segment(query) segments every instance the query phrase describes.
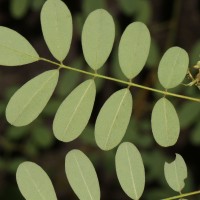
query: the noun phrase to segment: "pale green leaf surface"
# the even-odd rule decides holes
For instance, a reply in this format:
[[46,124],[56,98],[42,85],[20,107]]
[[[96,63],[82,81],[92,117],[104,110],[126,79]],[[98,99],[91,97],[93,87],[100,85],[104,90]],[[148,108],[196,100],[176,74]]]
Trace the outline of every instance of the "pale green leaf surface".
[[78,86],[69,94],[60,106],[55,116],[55,118],[53,124],[53,129],[55,137],[59,140],[64,142],[68,142],[73,140],[77,138],[82,132],[86,126],[90,118],[94,103],[96,94],[96,89],[95,84],[93,79],[89,79]]
[[164,172],[166,180],[168,184],[174,191],[181,192],[185,185],[184,181],[187,177],[187,167],[184,160],[181,155],[177,154],[176,153],[176,158],[173,162],[169,163],[165,162],[164,168]]
[[132,111],[132,96],[129,89],[121,89],[110,96],[101,109],[97,118],[95,126],[95,139],[97,144],[101,149],[105,150],[109,150],[113,148],[119,144],[125,134],[126,131],[129,123]]
[[187,52],[183,49],[179,47],[173,47],[169,49],[168,49],[163,56],[159,64],[158,73],[158,77],[161,84],[164,88],[169,89],[177,86],[182,82],[185,77],[187,73],[189,62],[189,58]]
[[134,22],[129,25],[125,30],[121,38],[119,46],[119,50],[118,54],[119,58],[119,63],[123,73],[129,79],[131,79],[138,75],[144,66],[148,56],[150,47],[150,34],[148,29],[145,24],[144,24],[140,22]]
[[46,173],[41,167],[36,164],[35,163],[26,161],[19,165],[16,174],[17,183],[20,190],[20,191],[26,200],[57,200],[57,198],[51,181]]
[[50,51],[55,58],[59,61],[63,61],[67,55],[68,54],[71,43],[72,37],[72,17],[70,12],[67,6],[60,0],[47,0],[43,7],[42,6],[41,17],[41,22],[43,35],[47,45]]
[[144,190],[145,180],[145,172],[143,163],[142,158],[139,151],[138,150],[133,144],[128,142],[123,142],[118,148],[115,159],[116,169],[118,179],[122,188],[127,195],[131,198],[136,200],[140,199],[141,196]]
[[166,147],[174,145],[177,141],[179,136],[180,130],[180,126],[179,119],[177,115],[176,111],[174,107],[170,101],[163,97],[159,100],[158,100],[154,106],[152,113],[151,120],[152,130],[154,138],[158,144],[164,147]]
[[11,66],[15,66],[22,65],[34,62],[39,60],[39,56],[35,50],[27,40],[21,35],[15,31],[11,29],[1,26],[0,27],[0,65]]
[[83,52],[85,59],[88,64],[92,69],[96,70],[103,66],[103,65],[106,61],[112,49],[114,41],[115,33],[115,27],[114,22],[112,17],[106,10],[102,9],[98,9],[89,14],[87,18],[83,27],[82,36],[82,44]]
[[15,126],[24,126],[32,122],[42,111],[48,102],[57,84],[59,75],[59,71],[57,70],[49,70],[35,77],[22,86],[11,98],[7,106],[6,111],[6,115],[7,121],[11,124]]
[[98,178],[95,170],[92,163],[91,162],[85,154],[79,150],[74,149],[69,152],[66,156],[65,163],[65,169],[68,180],[73,190],[76,194],[80,200],[100,200],[100,191]]

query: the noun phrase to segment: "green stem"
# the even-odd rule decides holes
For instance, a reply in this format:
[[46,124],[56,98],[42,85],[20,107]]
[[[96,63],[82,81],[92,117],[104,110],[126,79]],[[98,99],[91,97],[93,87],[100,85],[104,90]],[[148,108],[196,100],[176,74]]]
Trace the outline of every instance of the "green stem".
[[175,196],[171,197],[169,197],[161,200],[172,200],[181,198],[194,195],[200,194],[200,191],[196,191],[188,193],[187,193]]
[[197,102],[200,102],[200,99],[187,96],[177,94],[166,91],[156,89],[149,87],[134,83],[127,81],[125,81],[111,77],[110,77],[103,75],[95,73],[89,72],[82,70],[74,68],[49,60],[44,58],[40,58],[40,60],[50,63],[59,67],[60,68],[68,69],[74,71],[88,75],[95,77],[101,78],[104,79],[109,80],[120,83],[127,85],[131,87],[131,86],[147,90],[162,94],[165,96],[173,96],[179,98],[185,99]]

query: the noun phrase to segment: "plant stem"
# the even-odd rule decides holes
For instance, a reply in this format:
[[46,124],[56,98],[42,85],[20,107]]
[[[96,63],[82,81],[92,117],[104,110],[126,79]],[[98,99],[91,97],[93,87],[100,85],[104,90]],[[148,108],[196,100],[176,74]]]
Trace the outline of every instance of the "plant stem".
[[60,70],[62,68],[74,71],[85,74],[91,76],[108,80],[124,84],[129,86],[130,88],[131,86],[135,87],[151,91],[162,94],[165,96],[173,96],[179,98],[185,99],[197,102],[200,102],[200,99],[187,96],[182,95],[169,92],[164,90],[160,90],[149,87],[134,83],[127,81],[125,81],[111,77],[95,73],[89,72],[82,70],[78,69],[68,66],[52,61],[44,58],[40,58],[40,60],[50,63],[59,67]]
[[181,198],[194,195],[200,194],[200,191],[196,191],[188,193],[187,193],[175,196],[171,197],[169,197],[161,200],[172,200]]

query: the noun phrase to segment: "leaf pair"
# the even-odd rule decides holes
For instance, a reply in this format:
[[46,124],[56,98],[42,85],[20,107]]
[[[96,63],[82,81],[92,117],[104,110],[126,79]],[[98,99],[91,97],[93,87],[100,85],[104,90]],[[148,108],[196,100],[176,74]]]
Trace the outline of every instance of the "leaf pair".
[[[180,125],[178,116],[174,107],[168,99],[164,98],[159,99],[153,108],[151,121],[153,134],[156,141],[159,145],[166,147],[174,145],[178,139],[180,131]],[[168,49],[161,59],[158,70],[158,77],[161,84],[165,89],[173,88],[180,84],[183,80],[186,75],[188,67],[189,61],[188,55],[186,51],[181,48],[177,47],[173,47]]]
[[[58,0],[47,0],[42,9],[41,16],[41,22],[43,34],[48,47],[52,54],[58,61],[62,62],[67,55],[71,44],[72,34],[72,19],[70,11],[67,7],[62,1]],[[38,54],[26,39],[22,36],[16,32],[10,29],[0,26],[0,65],[11,66],[23,65],[37,61],[40,59]]]
[[[85,154],[78,150],[72,150],[66,155],[65,162],[65,170],[68,181],[74,191],[79,199],[83,200],[87,199],[94,200],[100,200],[100,190],[98,178],[95,170],[91,162]],[[132,144],[127,142],[120,145],[117,151],[115,160],[116,162],[116,169],[118,178],[121,185],[126,194],[133,199],[138,200],[141,196],[143,192],[144,188],[145,180],[145,175],[143,163],[141,156],[139,152],[136,147]],[[48,176],[42,168],[36,164],[31,162],[24,162],[18,166],[16,175],[18,186],[23,196],[28,200],[46,199],[55,200],[57,199],[52,183]]]
[[[68,180],[72,188],[78,197],[83,200],[87,199],[94,200],[100,200],[100,191],[98,179],[94,168],[92,164],[85,154],[78,150],[72,150],[66,155],[65,164],[65,169]],[[25,199],[30,200],[36,200],[40,199],[45,200],[56,200],[57,198],[51,181],[45,171],[41,167],[34,163],[30,162],[25,162],[20,164],[17,170],[16,177],[18,186],[21,192]]]

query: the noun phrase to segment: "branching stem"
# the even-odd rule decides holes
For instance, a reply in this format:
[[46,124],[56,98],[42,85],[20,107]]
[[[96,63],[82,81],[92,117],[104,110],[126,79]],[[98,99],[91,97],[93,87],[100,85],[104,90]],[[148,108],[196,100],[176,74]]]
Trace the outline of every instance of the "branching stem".
[[78,69],[68,66],[52,61],[45,58],[40,58],[41,61],[44,61],[50,63],[59,67],[60,70],[62,68],[74,71],[85,74],[91,76],[108,80],[124,84],[129,86],[130,87],[135,87],[151,91],[162,94],[165,96],[173,96],[179,98],[185,99],[197,102],[200,102],[200,100],[199,98],[195,98],[178,94],[172,93],[164,90],[160,90],[149,87],[134,83],[128,81],[124,81],[119,79],[107,76],[95,73],[84,71],[86,70],[82,70]]

